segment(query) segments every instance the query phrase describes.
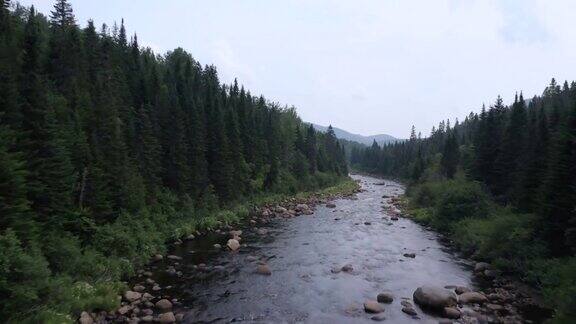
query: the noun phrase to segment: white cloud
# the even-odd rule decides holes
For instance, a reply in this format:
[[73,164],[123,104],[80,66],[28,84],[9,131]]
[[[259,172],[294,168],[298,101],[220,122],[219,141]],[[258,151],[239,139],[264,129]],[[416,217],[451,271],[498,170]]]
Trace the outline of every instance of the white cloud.
[[[202,63],[216,65],[223,81],[229,83],[236,77],[254,94],[263,94],[271,100],[296,106],[303,119],[321,124],[332,124],[360,134],[386,133],[406,137],[412,124],[425,133],[442,119],[462,119],[471,109],[479,110],[483,102],[490,105],[499,93],[506,99],[512,99],[516,91],[523,90],[526,96],[540,93],[552,77],[562,80],[576,78],[576,21],[573,16],[576,11],[576,1],[570,0],[337,0],[233,1],[221,0],[199,1],[176,0],[166,1],[140,0],[137,7],[132,0],[102,0],[97,2],[76,0],[73,4],[80,22],[92,16],[97,23],[117,21],[125,16],[129,30],[137,31],[141,43],[159,51],[183,47]],[[36,3],[45,7],[46,0],[21,0],[25,4]]]

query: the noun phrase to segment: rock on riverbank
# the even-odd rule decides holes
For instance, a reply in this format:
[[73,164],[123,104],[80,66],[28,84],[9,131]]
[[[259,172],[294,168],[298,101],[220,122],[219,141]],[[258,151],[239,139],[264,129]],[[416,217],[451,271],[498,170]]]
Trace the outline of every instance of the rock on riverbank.
[[[112,312],[101,312],[97,313],[83,312],[78,321],[84,324],[105,322],[144,323],[148,322],[165,323],[171,323],[180,322],[187,310],[182,308],[178,300],[170,296],[171,286],[161,286],[151,278],[156,278],[155,273],[158,269],[158,265],[166,265],[166,274],[175,278],[185,278],[187,272],[192,271],[201,275],[207,276],[218,271],[224,271],[223,267],[219,265],[212,266],[202,263],[190,265],[183,262],[183,257],[175,254],[166,255],[156,254],[152,257],[150,262],[145,268],[138,271],[138,276],[131,281],[135,283],[132,289],[127,291],[121,296],[122,300],[119,308]],[[274,218],[291,218],[303,215],[312,215],[318,205],[333,204],[332,200],[340,198],[352,197],[359,191],[359,187],[346,193],[323,195],[313,195],[303,198],[288,198],[272,204],[266,204],[251,210],[246,223],[247,230],[260,235],[268,235],[268,230],[264,227]],[[223,236],[223,240],[212,247],[213,253],[238,253],[242,248],[242,230],[235,229],[228,225],[218,221],[218,226],[209,231],[197,231],[173,242],[175,246],[181,246],[183,241],[202,240],[202,236],[209,232]],[[256,273],[268,276],[272,274],[270,266],[261,260],[256,269]],[[194,250],[188,253],[194,254]]]

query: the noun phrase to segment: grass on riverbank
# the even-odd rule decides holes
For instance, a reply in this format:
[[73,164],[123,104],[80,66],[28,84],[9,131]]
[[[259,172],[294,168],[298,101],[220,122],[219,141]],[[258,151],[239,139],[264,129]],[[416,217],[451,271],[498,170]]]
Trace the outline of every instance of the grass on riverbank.
[[[1,322],[18,323],[73,323],[82,310],[100,310],[111,311],[120,306],[118,296],[128,287],[121,281],[134,274],[134,269],[147,262],[152,254],[166,252],[169,242],[196,232],[213,229],[226,224],[236,224],[247,218],[253,208],[267,204],[278,204],[289,198],[305,199],[312,196],[327,197],[332,195],[353,193],[358,184],[350,178],[323,177],[314,187],[321,189],[297,193],[271,194],[261,194],[248,198],[245,202],[222,208],[213,207],[201,209],[197,208],[188,200],[169,193],[161,193],[156,204],[135,214],[122,213],[114,223],[101,226],[85,224],[86,236],[92,238],[90,242],[66,232],[44,232],[43,253],[38,246],[26,249],[11,230],[0,236],[0,295],[3,301],[0,314]],[[46,261],[50,258],[52,266]]]
[[552,322],[567,323],[576,319],[576,258],[572,257],[554,259],[547,257],[549,254],[544,244],[536,239],[539,224],[537,215],[519,213],[510,208],[497,205],[477,182],[466,180],[463,176],[453,180],[432,180],[411,186],[407,192],[407,199],[404,204],[409,215],[418,222],[428,225],[452,239],[458,248],[474,259],[490,262],[500,270],[513,275],[535,287],[539,288],[549,306],[557,311]]

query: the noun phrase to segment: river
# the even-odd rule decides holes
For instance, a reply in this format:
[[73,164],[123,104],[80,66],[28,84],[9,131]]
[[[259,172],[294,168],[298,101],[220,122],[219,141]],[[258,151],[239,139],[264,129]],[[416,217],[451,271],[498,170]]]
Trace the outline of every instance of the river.
[[[155,281],[163,287],[162,294],[178,299],[177,310],[186,312],[184,323],[220,323],[236,321],[274,323],[372,323],[371,316],[363,311],[364,300],[375,299],[378,293],[389,292],[394,296],[394,302],[384,305],[387,323],[413,323],[416,319],[402,312],[401,298],[411,299],[415,289],[422,285],[444,286],[449,285],[473,286],[470,266],[463,260],[459,259],[440,243],[437,234],[405,218],[392,222],[384,207],[390,204],[383,196],[399,196],[405,191],[401,184],[365,176],[352,176],[361,182],[363,192],[357,193],[357,200],[343,199],[334,201],[336,208],[318,206],[314,214],[288,219],[277,218],[265,226],[269,233],[263,235],[245,228],[242,236],[242,247],[236,252],[215,249],[212,244],[219,243],[224,247],[228,238],[225,234],[212,234],[202,239],[185,242],[172,253],[183,258],[178,265],[181,276],[170,275],[163,271],[171,263],[163,262],[153,267]],[[257,275],[255,257],[266,260],[273,273],[269,276]],[[419,323],[437,323],[439,318],[424,312],[415,305]],[[332,269],[341,267],[346,264],[352,265],[354,271],[333,273]],[[199,272],[199,263],[206,263],[206,269]],[[404,257],[404,253],[415,253],[415,258]]]

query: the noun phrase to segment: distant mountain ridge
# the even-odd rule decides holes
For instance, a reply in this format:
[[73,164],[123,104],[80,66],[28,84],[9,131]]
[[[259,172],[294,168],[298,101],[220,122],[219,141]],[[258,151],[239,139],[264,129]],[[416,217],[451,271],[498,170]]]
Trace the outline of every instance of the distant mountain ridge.
[[[382,134],[367,136],[356,134],[351,133],[342,129],[332,126],[334,130],[335,134],[337,138],[357,142],[366,145],[372,145],[374,139],[381,146],[389,143],[399,141],[399,139],[387,134]],[[317,130],[323,132],[327,131],[328,127],[310,123]]]

